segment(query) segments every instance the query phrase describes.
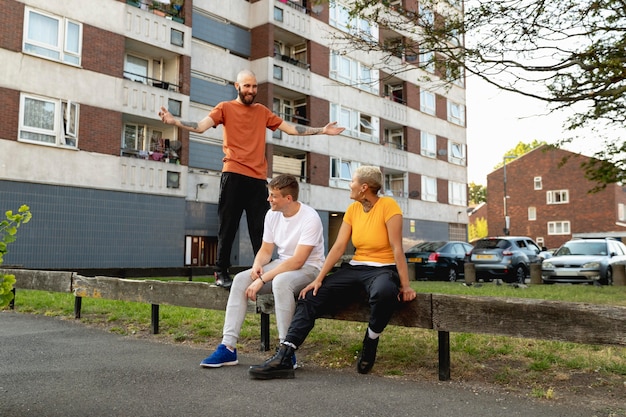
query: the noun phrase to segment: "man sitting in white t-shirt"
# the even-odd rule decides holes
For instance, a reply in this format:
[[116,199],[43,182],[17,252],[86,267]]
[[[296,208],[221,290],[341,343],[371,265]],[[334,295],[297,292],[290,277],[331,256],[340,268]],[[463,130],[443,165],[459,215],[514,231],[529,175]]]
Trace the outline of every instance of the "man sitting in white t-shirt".
[[[302,289],[316,278],[325,260],[324,253],[323,227],[319,215],[313,208],[298,201],[299,186],[296,178],[290,175],[279,175],[271,180],[268,186],[270,209],[265,216],[262,246],[255,257],[252,268],[237,274],[230,289],[225,318],[222,343],[218,346],[215,352],[201,362],[201,366],[211,368],[238,364],[236,345],[247,309],[248,299],[255,301],[257,294],[274,294],[274,307],[280,343],[284,340],[295,310],[297,296]],[[276,247],[278,259],[272,261],[272,255]],[[294,355],[293,363],[295,369],[296,363]]]

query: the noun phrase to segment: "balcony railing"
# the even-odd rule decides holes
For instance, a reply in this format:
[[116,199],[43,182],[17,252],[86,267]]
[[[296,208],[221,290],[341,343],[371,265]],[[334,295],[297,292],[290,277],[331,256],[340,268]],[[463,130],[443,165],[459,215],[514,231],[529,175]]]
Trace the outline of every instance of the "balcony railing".
[[171,91],[178,92],[180,91],[180,86],[176,84],[159,79],[157,79],[134,73],[128,71],[124,71],[124,78],[142,83],[147,85],[151,85],[154,87],[160,88]]
[[296,59],[286,55],[282,55],[278,53],[275,53],[274,56],[275,58],[288,63],[304,69],[308,69],[310,68],[310,64],[303,62],[300,61]]

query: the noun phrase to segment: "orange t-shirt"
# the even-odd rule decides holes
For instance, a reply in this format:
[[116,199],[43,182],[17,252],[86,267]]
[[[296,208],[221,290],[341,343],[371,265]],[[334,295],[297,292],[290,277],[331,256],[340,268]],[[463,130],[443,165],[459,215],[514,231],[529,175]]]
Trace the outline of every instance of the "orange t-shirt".
[[398,214],[402,215],[401,209],[395,200],[390,197],[380,197],[368,213],[365,212],[361,203],[357,202],[353,202],[347,209],[343,219],[347,223],[351,225],[352,229],[352,242],[356,250],[352,260],[360,262],[371,262],[383,264],[395,264],[395,258],[389,241],[386,223],[390,218]]
[[265,155],[265,149],[266,127],[274,132],[283,121],[262,104],[256,103],[245,105],[235,100],[225,102],[220,102],[209,114],[216,126],[223,123],[223,149],[225,156],[223,160],[223,172],[232,172],[259,179],[267,179],[267,161]]

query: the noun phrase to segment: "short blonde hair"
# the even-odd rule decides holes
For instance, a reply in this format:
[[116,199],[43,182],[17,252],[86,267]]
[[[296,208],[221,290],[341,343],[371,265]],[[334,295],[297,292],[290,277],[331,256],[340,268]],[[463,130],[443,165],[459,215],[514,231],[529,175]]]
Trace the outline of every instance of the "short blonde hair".
[[367,184],[369,188],[371,188],[375,195],[378,193],[382,187],[383,181],[383,176],[381,171],[379,167],[362,165],[358,167],[355,171],[355,175],[358,180],[362,183]]

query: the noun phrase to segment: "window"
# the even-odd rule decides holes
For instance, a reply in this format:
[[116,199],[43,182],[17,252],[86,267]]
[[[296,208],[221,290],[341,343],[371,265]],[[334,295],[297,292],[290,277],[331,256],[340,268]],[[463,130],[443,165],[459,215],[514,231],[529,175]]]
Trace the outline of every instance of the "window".
[[168,99],[168,111],[174,116],[179,117],[181,116],[182,108],[182,102],[179,100],[172,99]]
[[342,134],[365,140],[378,143],[379,141],[379,118],[366,114],[360,112],[356,110],[348,108],[335,104],[331,104],[330,120],[338,120],[338,125],[346,127],[346,129]]
[[543,248],[545,245],[545,241],[543,237],[537,237],[535,240],[538,245]]
[[458,182],[449,181],[448,190],[448,200],[449,204],[463,206],[467,206],[467,189],[466,185]]
[[547,191],[546,195],[547,197],[547,204],[565,204],[569,203],[569,195],[568,190],[553,190],[551,191]]
[[619,203],[618,206],[618,219],[619,221],[623,221],[626,220],[625,207],[626,206],[622,203]]
[[421,18],[421,19],[424,24],[433,25],[434,23],[434,12],[425,7],[420,3],[422,3],[421,1],[418,5],[418,12]]
[[465,145],[458,143],[453,142],[449,142],[448,157],[448,161],[451,163],[464,166],[466,161],[465,152]]
[[171,29],[170,38],[170,42],[171,44],[176,46],[183,47],[184,45],[184,32],[175,29]]
[[360,16],[351,16],[349,7],[344,5],[339,1],[329,2],[329,24],[334,27],[345,32],[349,33],[364,39],[377,39],[378,30],[376,26]]
[[404,136],[402,128],[398,128],[394,129],[384,129],[385,141],[386,145],[394,148],[403,150],[405,149],[404,142]]
[[436,179],[431,177],[423,176],[421,178],[421,196],[422,200],[426,201],[430,201],[437,202],[437,190]]
[[456,124],[461,126],[465,126],[465,106],[448,100],[448,121]]
[[168,139],[162,139],[162,132],[155,130],[149,126],[140,124],[126,123],[124,126],[121,148],[122,146],[122,155],[126,156],[130,155],[148,157],[150,151],[164,152],[166,148]]
[[541,190],[542,188],[542,177],[538,176],[539,177],[534,177],[534,190]]
[[395,173],[393,174],[385,174],[384,179],[384,193],[388,196],[403,197],[407,197],[407,191],[405,188],[406,182],[404,173]]
[[283,69],[281,66],[275,65],[273,67],[273,78],[278,80],[282,80],[283,78]]
[[436,113],[436,107],[435,94],[426,90],[421,89],[420,94],[420,110],[425,113],[433,115],[437,114]]
[[437,157],[436,156],[436,135],[425,131],[421,131],[421,155],[433,158]]
[[569,235],[570,233],[570,222],[568,221],[555,221],[551,222],[548,222],[548,234],[551,235]]
[[379,75],[378,70],[373,69],[366,66],[362,63],[345,56],[335,51],[331,51],[330,72],[330,78],[358,88],[362,90],[378,94],[379,90]]
[[78,135],[79,105],[70,101],[25,95],[20,96],[20,107],[19,140],[28,142],[43,143],[52,145],[76,148],[78,145]]
[[532,207],[528,207],[528,220],[531,221],[535,221],[537,217],[536,216],[536,207],[534,207],[530,206]]
[[349,183],[352,179],[352,175],[356,169],[360,164],[360,163],[339,158],[331,158],[330,171],[330,186],[338,187],[342,188],[349,189]]
[[432,51],[424,50],[420,47],[419,61],[421,69],[427,72],[431,73],[435,73],[435,67],[434,52]]
[[284,17],[283,16],[283,9],[276,7],[274,7],[274,20],[281,22],[283,22]]
[[60,16],[44,13],[29,8],[25,8],[25,15],[23,51],[31,54],[77,66],[81,65],[82,33],[82,25]]

